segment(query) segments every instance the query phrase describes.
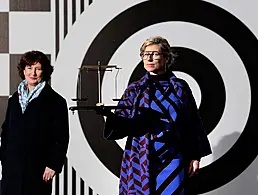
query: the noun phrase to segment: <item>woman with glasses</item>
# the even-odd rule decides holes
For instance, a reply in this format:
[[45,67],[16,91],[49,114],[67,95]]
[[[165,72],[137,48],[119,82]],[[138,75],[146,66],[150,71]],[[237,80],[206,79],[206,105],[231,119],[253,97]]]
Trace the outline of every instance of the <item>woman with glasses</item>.
[[194,98],[188,85],[185,81],[176,77],[169,69],[172,64],[175,56],[172,52],[169,44],[167,40],[159,36],[155,37],[151,37],[144,42],[140,49],[140,55],[147,73],[138,81],[130,84],[125,91],[118,106],[128,106],[127,109],[117,109],[114,114],[105,109],[97,111],[101,114],[107,116],[104,134],[105,139],[120,139],[128,135],[127,141],[122,160],[120,178],[119,194],[170,194],[181,195],[192,194],[185,189],[186,179],[194,175],[199,168],[200,158],[211,153],[210,145],[200,119]]

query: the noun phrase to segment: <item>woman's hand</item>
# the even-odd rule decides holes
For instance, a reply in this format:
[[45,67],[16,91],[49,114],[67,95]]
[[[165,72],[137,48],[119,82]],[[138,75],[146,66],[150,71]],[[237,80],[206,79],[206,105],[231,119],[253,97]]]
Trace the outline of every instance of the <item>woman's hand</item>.
[[96,105],[95,109],[94,107],[95,112],[99,115],[105,116],[109,116],[110,115],[114,113],[112,113],[110,108],[103,105]]
[[47,167],[46,166],[43,176],[43,180],[47,182],[49,180],[53,178],[55,174],[55,171]]
[[199,161],[197,160],[191,160],[188,172],[189,176],[190,177],[194,175],[194,172],[195,174],[198,169],[199,171]]

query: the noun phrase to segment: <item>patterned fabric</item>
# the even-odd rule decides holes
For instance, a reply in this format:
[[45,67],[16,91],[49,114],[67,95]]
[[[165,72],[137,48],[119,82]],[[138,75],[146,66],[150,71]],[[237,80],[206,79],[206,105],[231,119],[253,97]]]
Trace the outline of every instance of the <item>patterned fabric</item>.
[[28,82],[25,80],[24,80],[19,84],[18,88],[19,102],[21,106],[22,112],[23,113],[25,112],[26,108],[31,101],[39,96],[40,93],[44,87],[46,83],[45,81],[41,81],[38,85],[34,87],[32,91],[28,92]]
[[139,137],[128,138],[127,142],[131,142],[125,149],[122,161],[120,180],[120,194],[178,194],[183,195],[184,191],[182,183],[184,179],[184,169],[182,155],[178,149],[177,143],[171,140],[175,140],[176,132],[175,126],[177,117],[181,106],[185,99],[185,94],[177,80],[177,78],[172,73],[169,81],[151,81],[149,74],[146,74],[140,81],[132,84],[126,90],[122,101],[119,102],[119,105],[134,106],[133,111],[122,109],[116,110],[116,114],[126,117],[132,118],[141,112],[136,107],[144,107],[153,109],[163,114],[164,118],[162,118],[160,123],[155,129],[154,133],[148,133]]

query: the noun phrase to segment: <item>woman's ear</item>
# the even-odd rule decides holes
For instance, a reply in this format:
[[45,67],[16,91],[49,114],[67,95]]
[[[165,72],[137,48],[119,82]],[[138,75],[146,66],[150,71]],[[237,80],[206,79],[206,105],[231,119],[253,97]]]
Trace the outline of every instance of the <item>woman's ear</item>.
[[166,67],[169,62],[170,61],[170,57],[168,56],[166,56],[165,61],[165,65]]

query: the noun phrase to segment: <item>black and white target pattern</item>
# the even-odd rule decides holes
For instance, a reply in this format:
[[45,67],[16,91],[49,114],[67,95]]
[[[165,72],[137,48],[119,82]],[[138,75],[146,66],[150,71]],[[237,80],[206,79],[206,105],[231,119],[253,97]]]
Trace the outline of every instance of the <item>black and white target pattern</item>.
[[[129,38],[119,47],[110,60],[111,64],[117,63],[122,69],[118,76],[118,93],[120,97],[127,84],[137,80],[146,73],[145,72],[139,57],[139,45],[149,36],[161,35],[167,38],[173,44],[175,52],[179,54],[177,61],[173,68],[175,74],[188,81],[193,91],[197,104],[199,108],[211,141],[214,149],[219,143],[221,137],[237,132],[242,133],[249,113],[250,103],[250,89],[249,80],[243,64],[232,47],[220,37],[216,34],[200,26],[182,22],[166,22],[151,26],[139,31]],[[112,89],[116,72],[111,73],[106,73],[103,82],[103,92],[104,102],[112,104],[112,98],[116,89]],[[215,159],[212,155],[208,158],[204,159],[204,163],[207,164],[215,160],[225,154],[229,148],[224,148],[220,150]],[[243,87],[238,91],[234,90],[239,86]],[[236,140],[231,140],[230,146],[232,146]],[[238,121],[235,123],[229,123],[225,121]],[[236,73],[232,76],[232,68]],[[210,48],[210,44],[215,46]],[[241,118],[246,115],[244,119]]]
[[[139,47],[146,38],[158,35],[166,37],[179,56],[173,69],[176,75],[186,80],[191,87],[212,145],[213,154],[202,159],[202,167],[199,174],[195,178],[197,182],[201,182],[199,189],[200,193],[210,192],[224,185],[233,180],[243,172],[253,161],[257,155],[258,142],[257,141],[258,133],[255,128],[257,124],[257,114],[256,69],[258,62],[258,43],[257,39],[249,28],[235,16],[222,8],[205,1],[184,2],[175,0],[153,1],[128,1],[112,0],[112,7],[108,1],[95,1],[86,12],[82,13],[80,20],[76,21],[62,46],[57,59],[55,69],[56,74],[62,73],[62,76],[54,75],[52,82],[67,99],[75,96],[77,88],[78,67],[84,65],[94,65],[99,61],[103,64],[115,64],[122,68],[117,76],[117,95],[115,89],[115,79],[116,71],[104,73],[102,81],[103,100],[105,104],[116,104],[111,98],[119,98],[128,84],[143,76],[144,72],[139,54]],[[117,194],[118,180],[124,141],[107,141],[102,138],[105,119],[90,111],[80,111],[71,117],[71,139],[68,155],[69,159],[82,178],[100,194]],[[93,72],[84,72],[82,78],[82,92],[80,96],[88,98],[88,104],[94,104],[98,101],[97,92],[97,75]],[[63,80],[64,76],[68,78],[77,78]],[[90,24],[90,28],[86,28],[86,24]],[[101,13],[96,19],[96,13]]]
[[[254,100],[257,92],[251,91],[255,84],[254,69],[258,61],[255,55],[258,50],[257,39],[243,23],[225,10],[203,1],[188,3],[187,7],[182,3],[175,1],[166,1],[162,4],[157,1],[146,1],[128,9],[109,22],[95,38],[85,56],[84,63],[90,64],[99,59],[103,64],[116,64],[122,68],[118,76],[118,95],[122,94],[129,81],[133,81],[145,74],[139,56],[139,47],[146,38],[150,36],[160,35],[166,37],[179,55],[178,61],[174,68],[176,74],[187,80],[193,90],[202,117],[215,153],[203,159],[201,171],[197,178],[202,182],[200,192],[207,192],[223,185],[235,178],[253,161],[257,154],[253,149],[257,145],[254,138],[257,134],[253,128],[256,113]],[[88,118],[90,114],[80,113],[79,114],[86,138],[90,143],[93,150],[107,168],[118,176],[119,162],[122,151],[117,145],[124,146],[124,141],[108,143],[109,149],[113,151],[114,156],[111,163],[105,151],[99,149],[107,145],[106,141],[96,142],[90,140],[95,140],[98,135],[90,133],[89,121],[83,123],[83,117]],[[112,100],[115,96],[114,82],[115,72],[111,73],[106,72],[104,76],[102,86],[104,103],[113,104]],[[220,143],[223,138],[234,134],[238,135],[229,140],[225,147],[220,147]],[[238,38],[239,34],[234,32],[241,32],[241,37],[245,37],[244,41]],[[85,77],[83,85],[90,83]],[[148,10],[148,14],[141,14],[144,10]],[[117,27],[121,27],[119,31],[115,31]],[[161,13],[156,10],[163,10]],[[240,163],[235,164],[236,160]]]

